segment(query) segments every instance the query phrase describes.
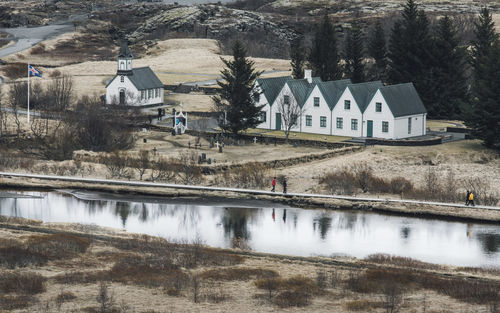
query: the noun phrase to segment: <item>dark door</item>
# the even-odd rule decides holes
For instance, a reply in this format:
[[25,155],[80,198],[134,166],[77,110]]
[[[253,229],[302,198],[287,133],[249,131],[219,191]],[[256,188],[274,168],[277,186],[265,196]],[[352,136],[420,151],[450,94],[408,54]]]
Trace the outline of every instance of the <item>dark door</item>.
[[373,137],[373,122],[372,120],[368,120],[367,123],[367,137]]
[[121,89],[123,90],[120,90],[119,101],[120,105],[124,105],[125,103],[125,90]]
[[276,113],[276,128],[274,129],[278,130],[281,130],[281,113]]

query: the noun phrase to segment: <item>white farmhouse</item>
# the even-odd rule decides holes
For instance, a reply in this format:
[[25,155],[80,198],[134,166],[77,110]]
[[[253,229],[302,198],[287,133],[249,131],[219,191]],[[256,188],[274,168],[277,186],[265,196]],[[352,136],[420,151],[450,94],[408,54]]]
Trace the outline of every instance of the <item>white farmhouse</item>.
[[106,86],[106,104],[110,104],[130,106],[151,106],[163,104],[163,84],[149,67],[132,68],[132,61],[133,57],[127,44],[124,42],[121,47],[118,57],[118,66],[117,75],[108,82]]
[[256,128],[275,130],[282,130],[283,126],[278,108],[280,104],[292,105],[297,104],[302,108],[302,115],[292,131],[353,137],[372,137],[388,139],[399,139],[425,135],[426,125],[426,110],[412,83],[388,86],[384,86],[380,81],[352,84],[350,80],[341,80],[324,82],[318,77],[311,77],[311,72],[306,69],[304,79],[294,79],[290,77],[260,78],[256,81],[256,87],[262,92],[258,104],[264,105],[261,115],[261,123]]

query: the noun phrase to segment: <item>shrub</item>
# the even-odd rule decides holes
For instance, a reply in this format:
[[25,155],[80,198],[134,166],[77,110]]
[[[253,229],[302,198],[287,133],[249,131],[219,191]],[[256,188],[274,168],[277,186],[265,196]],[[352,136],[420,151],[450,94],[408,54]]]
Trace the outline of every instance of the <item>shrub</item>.
[[412,183],[410,181],[403,177],[396,177],[391,179],[390,184],[390,192],[394,194],[399,194],[406,193],[412,191],[414,187]]
[[277,272],[273,270],[264,269],[258,268],[226,268],[222,269],[215,269],[207,270],[201,273],[200,276],[205,279],[229,281],[240,280],[244,281],[253,278],[261,279],[262,278],[270,278],[279,276]]
[[406,267],[410,268],[433,269],[439,269],[442,267],[435,264],[424,262],[407,257],[394,256],[387,254],[377,253],[379,254],[372,254],[366,257],[365,260],[371,262],[382,264],[392,264]]
[[6,310],[10,311],[11,310],[23,309],[29,306],[33,303],[35,299],[34,300],[31,296],[21,295],[0,295],[0,310]]
[[105,165],[109,173],[111,178],[131,178],[130,166],[132,166],[132,159],[129,158],[126,153],[122,153],[117,151],[115,151],[110,154],[106,156],[102,156],[99,162]]
[[11,79],[23,78],[26,77],[27,73],[27,67],[28,67],[27,63],[9,63],[9,64],[5,66],[3,70],[5,74],[5,76],[9,77]]
[[342,169],[341,171],[337,172],[331,172],[327,173],[321,177],[320,176],[319,183],[325,185],[330,193],[351,194],[354,192],[355,178],[353,174],[346,169]]
[[61,304],[65,302],[68,302],[77,298],[72,292],[66,291],[60,291],[62,292],[58,294],[55,300],[56,300],[56,303]]
[[39,274],[34,273],[30,272],[22,272],[4,272],[0,273],[0,290],[4,293],[10,293],[35,294],[40,293],[45,291],[45,286],[46,278]]
[[382,307],[381,303],[373,301],[365,300],[355,300],[347,302],[344,304],[344,308],[349,311],[358,311],[367,312],[372,310],[370,309],[374,309]]
[[81,253],[84,253],[90,245],[90,241],[87,239],[72,235],[66,234],[53,234],[49,235],[37,235],[29,237],[26,244],[29,251],[43,255],[51,259],[59,259],[71,257]]
[[45,53],[45,45],[42,43],[41,43],[37,45],[30,50],[30,54],[33,55],[41,54]]
[[30,251],[24,248],[18,247],[7,247],[3,248],[0,248],[0,266],[5,266],[9,268],[13,269],[17,267],[26,267],[32,265],[43,265],[48,261],[48,257],[39,253]]
[[311,295],[307,293],[298,291],[292,291],[286,290],[279,293],[274,299],[273,303],[281,307],[303,307],[309,305],[311,297]]

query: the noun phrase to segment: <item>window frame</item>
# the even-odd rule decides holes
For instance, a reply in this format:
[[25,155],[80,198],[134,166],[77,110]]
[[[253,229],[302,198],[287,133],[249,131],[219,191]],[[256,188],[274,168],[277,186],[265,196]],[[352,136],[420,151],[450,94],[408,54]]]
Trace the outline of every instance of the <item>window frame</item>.
[[320,127],[322,128],[326,128],[327,126],[327,117],[325,116],[320,116]]
[[381,113],[382,111],[382,103],[380,102],[376,102],[375,105],[375,112],[377,113]]
[[305,122],[306,123],[305,126],[308,127],[312,127],[312,115],[306,115]]
[[356,131],[358,130],[358,119],[351,119],[351,130]]
[[389,131],[389,122],[387,121],[382,121],[382,133],[388,133]]
[[260,117],[260,121],[263,123],[267,121],[267,111],[261,111]]
[[343,117],[337,117],[336,120],[336,129],[343,129]]
[[290,96],[288,95],[284,95],[284,99],[283,100],[285,105],[290,105]]
[[411,134],[412,126],[412,120],[411,122],[412,118],[410,116],[408,119],[408,134]]
[[313,97],[313,106],[316,107],[320,107],[320,98],[318,97]]
[[351,106],[351,101],[349,100],[344,100],[344,110],[350,110]]

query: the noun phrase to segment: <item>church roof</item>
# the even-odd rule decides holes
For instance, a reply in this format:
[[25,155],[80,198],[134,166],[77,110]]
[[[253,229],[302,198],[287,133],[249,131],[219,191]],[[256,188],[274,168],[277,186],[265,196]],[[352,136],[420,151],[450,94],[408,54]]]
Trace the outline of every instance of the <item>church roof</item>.
[[121,58],[132,58],[132,55],[130,50],[126,41],[123,41],[122,43],[118,57]]
[[139,91],[140,90],[155,88],[163,88],[164,85],[159,79],[156,75],[151,69],[150,67],[142,67],[140,68],[136,68],[132,70],[132,75],[127,76]]
[[[151,69],[150,67],[142,67],[140,68],[136,68],[131,71],[131,74],[127,75],[127,76],[135,87],[139,90],[151,89],[158,88],[163,88],[164,85],[159,79],[156,75]],[[106,87],[117,77],[122,75],[117,75],[107,83]]]

